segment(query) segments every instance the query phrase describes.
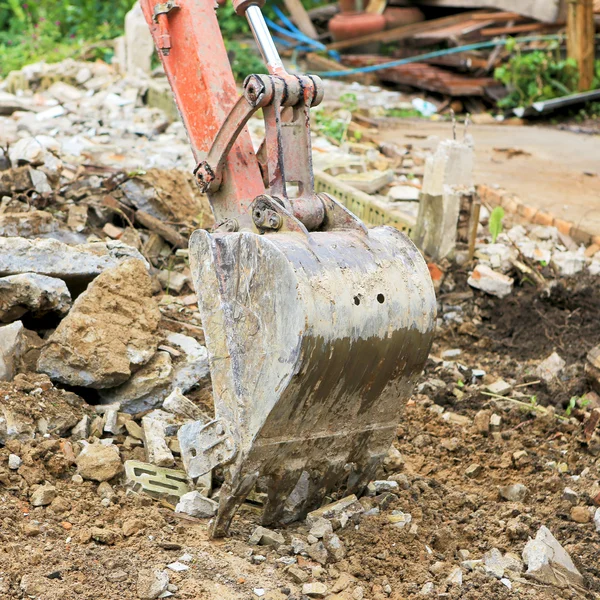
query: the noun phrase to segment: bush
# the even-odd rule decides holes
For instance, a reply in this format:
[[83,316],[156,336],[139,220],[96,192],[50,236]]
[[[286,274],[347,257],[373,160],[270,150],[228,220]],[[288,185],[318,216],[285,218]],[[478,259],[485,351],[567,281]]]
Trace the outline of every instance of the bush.
[[[558,42],[553,43],[547,50],[538,50],[524,53],[513,38],[506,46],[511,54],[509,61],[504,65],[495,69],[494,77],[508,88],[508,95],[497,103],[500,108],[509,109],[528,106],[537,101],[548,100],[577,92],[579,79],[577,65],[574,60],[562,57],[561,51]],[[600,87],[600,62],[598,60],[596,70],[597,75],[593,88]]]

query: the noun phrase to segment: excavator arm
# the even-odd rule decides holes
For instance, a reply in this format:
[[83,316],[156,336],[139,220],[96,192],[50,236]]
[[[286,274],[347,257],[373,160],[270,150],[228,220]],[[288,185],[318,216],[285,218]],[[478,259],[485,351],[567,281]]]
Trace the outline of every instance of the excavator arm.
[[[324,86],[317,76],[288,74],[268,32],[257,0],[234,0],[235,11],[247,18],[269,74],[250,74],[239,98],[211,0],[142,0],[141,4],[171,86],[197,162],[195,173],[200,188],[208,194],[217,224],[213,233],[197,230],[190,239],[190,262],[209,354],[216,417],[208,423],[187,423],[178,434],[187,475],[195,479],[221,466],[226,474],[211,535],[224,536],[237,508],[254,487],[267,493],[263,524],[288,523],[320,505],[326,495],[362,492],[393,442],[402,407],[427,359],[435,325],[435,296],[427,267],[419,251],[405,235],[390,227],[368,228],[333,197],[314,191],[310,138],[310,108],[322,102]],[[261,108],[265,123],[265,140],[256,156],[245,123]]]

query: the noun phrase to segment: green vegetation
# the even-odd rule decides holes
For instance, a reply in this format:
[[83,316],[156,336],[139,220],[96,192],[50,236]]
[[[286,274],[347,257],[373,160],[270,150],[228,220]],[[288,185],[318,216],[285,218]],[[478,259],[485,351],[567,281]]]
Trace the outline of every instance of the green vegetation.
[[489,218],[489,222],[488,226],[490,233],[492,237],[492,243],[495,243],[499,235],[503,229],[503,221],[505,214],[505,210],[500,206],[496,206],[492,211]]
[[[578,72],[576,63],[571,59],[564,58],[558,42],[552,43],[547,50],[539,50],[531,52],[522,52],[515,39],[510,39],[506,47],[511,54],[509,61],[496,69],[494,75],[496,79],[506,86],[509,94],[498,102],[498,106],[503,109],[510,109],[518,107],[528,106],[537,101],[547,100],[575,93],[578,85]],[[600,87],[600,61],[596,62],[596,78],[593,85],[594,89]]]
[[[343,93],[339,99],[343,106],[337,111],[331,112],[318,108],[312,112],[314,129],[334,143],[338,145],[342,144],[347,138],[348,129],[350,124],[350,114],[358,108],[358,100],[356,95],[352,93]],[[361,135],[355,135],[355,141],[360,141]]]
[[133,0],[114,0],[110,2],[98,2],[94,0],[39,0],[35,2],[23,2],[19,0],[5,0],[0,2],[0,75],[5,75],[12,70],[18,69],[25,65],[42,59],[48,62],[56,62],[68,57],[110,60],[112,55],[112,47],[107,43],[101,43],[117,36],[122,32],[123,20],[126,13],[133,4]]

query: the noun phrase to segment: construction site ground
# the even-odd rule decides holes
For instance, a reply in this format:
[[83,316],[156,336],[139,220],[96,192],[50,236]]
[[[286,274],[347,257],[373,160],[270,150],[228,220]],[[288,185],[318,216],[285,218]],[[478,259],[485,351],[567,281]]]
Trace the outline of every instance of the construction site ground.
[[[193,163],[183,126],[144,103],[149,80],[123,77],[104,64],[69,61],[56,65],[37,64],[22,73],[27,89],[4,100],[7,114],[0,117],[3,138],[0,245],[21,250],[0,257],[2,290],[18,288],[14,271],[46,284],[37,297],[33,286],[12,304],[0,297],[0,336],[18,326],[26,350],[17,362],[0,350],[0,366],[11,372],[0,384],[0,600],[152,600],[159,597],[194,600],[426,600],[542,600],[600,598],[600,378],[585,369],[590,350],[600,344],[600,247],[580,248],[551,227],[520,227],[509,214],[492,240],[487,216],[476,222],[476,254],[472,260],[444,258],[428,262],[438,299],[436,334],[430,357],[409,401],[400,403],[401,418],[393,446],[376,476],[382,491],[361,496],[361,513],[335,523],[339,545],[326,549],[305,520],[278,527],[268,535],[284,542],[262,545],[249,542],[262,518],[260,489],[240,509],[226,538],[209,540],[210,514],[201,519],[175,509],[178,502],[144,494],[128,481],[122,465],[130,460],[153,463],[146,417],[162,410],[166,395],[178,387],[208,421],[213,410],[204,336],[186,248],[192,230],[212,227],[207,200],[192,183]],[[600,230],[597,138],[544,127],[474,126],[476,183],[498,184],[541,206],[555,209]],[[314,135],[314,151],[340,161],[329,168],[332,178],[348,167],[394,174],[385,186],[419,194],[424,169],[439,140],[452,137],[452,123],[407,120],[379,129],[377,143],[332,144],[321,134]],[[524,548],[546,527],[575,564],[569,573],[525,563]],[[173,412],[160,435],[174,468],[183,469]],[[508,290],[486,294],[472,274],[483,266]],[[94,385],[62,383],[60,375],[79,376],[83,370]],[[110,458],[83,467],[88,448]],[[213,499],[224,481],[221,467],[212,473]],[[22,265],[23,248],[35,248],[38,260]],[[395,141],[395,158],[384,155],[382,141]],[[206,366],[202,376],[182,377],[198,364]],[[263,125],[256,119],[250,123],[253,136]],[[129,362],[146,352],[146,364]],[[345,496],[342,489],[327,502]]]
[[[438,336],[417,393],[405,408],[395,444],[404,460],[386,475],[401,474],[404,482],[396,500],[376,515],[338,532],[348,552],[344,560],[314,572],[332,590],[339,581],[346,583],[345,591],[327,598],[384,598],[383,587],[390,585],[392,599],[417,598],[424,584],[432,581],[440,593],[431,597],[478,599],[528,598],[543,600],[585,597],[572,590],[562,590],[519,578],[510,591],[499,580],[477,573],[466,573],[462,588],[444,584],[450,570],[458,563],[457,550],[465,550],[476,560],[493,548],[520,555],[526,541],[543,524],[559,537],[590,586],[586,597],[600,596],[600,545],[593,523],[576,523],[570,518],[571,504],[563,498],[563,489],[569,486],[585,497],[599,477],[599,446],[586,447],[575,425],[482,395],[480,386],[470,386],[470,370],[485,369],[484,382],[502,377],[518,386],[536,381],[531,368],[555,349],[565,358],[572,376],[557,390],[536,382],[523,389],[560,413],[570,397],[586,390],[584,375],[578,366],[600,333],[600,285],[597,280],[567,281],[546,295],[523,286],[509,301],[486,298],[469,291],[465,284],[466,272],[453,272],[456,288],[439,296],[443,302],[462,302],[466,317],[464,324],[446,327]],[[170,581],[178,587],[177,597],[195,599],[255,599],[254,589],[264,589],[269,599],[301,598],[300,586],[288,576],[276,550],[248,545],[248,538],[259,522],[259,509],[246,504],[234,522],[229,539],[209,541],[206,522],[179,515],[160,502],[144,496],[129,495],[117,484],[109,504],[102,504],[95,482],[72,483],[74,471],[56,441],[12,442],[0,450],[3,463],[10,451],[20,454],[30,467],[28,477],[4,473],[2,483],[0,569],[6,575],[0,583],[0,598],[32,597],[47,600],[137,598],[136,585],[140,571],[149,568],[163,569],[187,553],[189,570],[170,573]],[[32,508],[27,501],[27,486],[42,479],[55,483],[61,502],[51,507]],[[484,408],[501,415],[500,437],[475,431],[471,421]],[[498,487],[521,482],[531,493],[525,502],[507,502],[498,496]],[[415,534],[395,527],[387,520],[394,508],[409,512],[418,528]],[[460,361],[466,372],[436,358],[446,349],[461,349]],[[306,526],[294,524],[280,531],[288,541],[293,536],[306,537]],[[103,544],[92,539],[93,527],[114,532]],[[465,474],[472,463],[482,468],[475,479]],[[267,555],[265,563],[251,564],[251,554]],[[443,413],[462,416],[457,422],[443,420]],[[527,459],[515,464],[513,455],[525,451]],[[459,381],[464,382],[460,399],[454,394]]]

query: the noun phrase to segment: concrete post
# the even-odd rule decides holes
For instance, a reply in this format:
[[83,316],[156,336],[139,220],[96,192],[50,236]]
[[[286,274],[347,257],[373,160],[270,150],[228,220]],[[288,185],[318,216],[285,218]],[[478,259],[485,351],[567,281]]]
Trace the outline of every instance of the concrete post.
[[126,73],[133,76],[138,75],[140,70],[145,73],[150,73],[152,56],[155,50],[153,40],[141,8],[137,1],[132,9],[128,12],[125,18],[125,38],[126,60]]
[[452,254],[456,245],[457,229],[462,196],[474,193],[473,184],[473,163],[474,157],[472,140],[465,141],[447,140],[441,142],[435,154],[426,160],[425,171],[414,240],[418,247],[434,260],[439,260]]

